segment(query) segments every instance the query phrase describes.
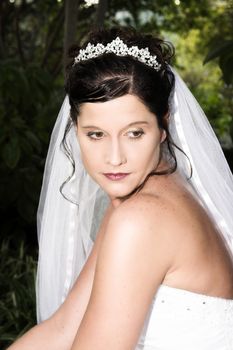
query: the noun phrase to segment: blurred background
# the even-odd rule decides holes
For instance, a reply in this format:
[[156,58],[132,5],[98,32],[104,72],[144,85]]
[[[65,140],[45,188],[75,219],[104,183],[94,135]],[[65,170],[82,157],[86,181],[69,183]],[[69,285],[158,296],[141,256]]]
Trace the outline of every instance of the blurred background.
[[36,322],[35,303],[35,283],[37,252],[36,214],[46,154],[52,128],[64,96],[64,75],[67,49],[73,42],[81,42],[91,28],[116,25],[130,25],[141,31],[157,35],[172,42],[176,49],[176,57],[173,63],[204,109],[219,139],[230,166],[233,167],[233,1],[209,0],[101,0],[97,1],[71,0],[0,0],[0,212],[1,216],[0,225],[0,348],[4,347]]

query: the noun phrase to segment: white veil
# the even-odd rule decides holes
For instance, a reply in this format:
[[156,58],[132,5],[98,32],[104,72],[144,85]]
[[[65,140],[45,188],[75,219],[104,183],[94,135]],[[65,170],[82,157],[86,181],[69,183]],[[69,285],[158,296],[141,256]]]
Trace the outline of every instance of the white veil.
[[68,147],[72,153],[75,160],[75,171],[72,177],[64,187],[61,194],[61,186],[69,177],[73,170],[72,164],[61,146],[67,124],[69,120],[70,105],[66,95],[51,136],[50,144],[46,161],[43,182],[37,216],[37,224],[39,244],[39,254],[36,291],[37,293],[37,314],[38,322],[48,318],[60,306],[81,270],[87,258],[92,247],[96,232],[108,202],[107,197],[97,184],[92,180],[85,170],[81,160],[79,147],[74,126],[72,126],[67,136],[67,141]]
[[[72,164],[60,146],[62,141],[69,117],[69,104],[67,96],[62,106],[52,134],[45,169],[38,214],[39,256],[37,279],[37,310],[38,322],[48,318],[61,305],[81,270],[91,250],[97,229],[106,207],[108,200],[107,196],[89,176],[82,165],[78,143],[74,126],[72,126],[67,138],[67,143],[75,161],[75,171],[70,181],[65,184],[62,195],[59,188],[69,177],[72,172]],[[203,204],[207,209],[226,240],[229,248],[233,251],[233,177],[226,161],[219,143],[206,117],[196,100],[178,74],[173,70],[175,77],[175,89],[171,100],[170,131],[173,141],[188,155],[194,173],[189,181]],[[186,157],[179,150],[175,150],[178,164],[179,171],[188,178],[190,174],[190,167]]]
[[[178,146],[184,151],[190,160],[193,172],[190,182],[215,222],[222,233],[232,251],[233,249],[233,177],[218,140],[209,122],[200,106],[184,82],[177,73],[173,70],[175,77],[175,91],[171,108],[170,132],[175,143]],[[190,170],[187,160],[180,151],[175,150],[178,161],[178,168],[188,175]]]

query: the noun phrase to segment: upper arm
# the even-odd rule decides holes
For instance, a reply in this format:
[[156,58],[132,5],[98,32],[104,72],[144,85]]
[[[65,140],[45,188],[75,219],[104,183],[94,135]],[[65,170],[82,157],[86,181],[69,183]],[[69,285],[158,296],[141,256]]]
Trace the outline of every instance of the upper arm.
[[97,258],[101,243],[103,239],[105,232],[106,224],[112,211],[112,207],[110,205],[106,211],[106,212],[96,239],[92,250],[81,272],[64,302],[55,313],[48,321],[53,324],[56,329],[58,334],[61,339],[60,341],[64,342],[67,346],[63,348],[70,348],[72,344],[87,307],[89,301],[93,283],[96,264]]
[[94,275],[97,257],[100,245],[104,235],[106,223],[111,212],[111,205],[107,210],[92,250],[79,276],[72,289],[68,295],[65,301],[55,313],[53,316],[34,327],[11,345],[9,349],[16,350],[47,349],[66,350],[71,349],[72,344],[84,314],[90,297]]
[[104,239],[101,245],[97,261],[92,292],[87,309],[75,339],[72,349],[78,350],[97,349],[105,350],[110,349],[125,350],[134,348],[140,335],[150,305],[157,288],[162,281],[170,265],[170,259],[164,255],[165,243],[162,238],[161,233],[157,234],[158,228],[154,228],[155,221],[151,212],[136,206],[132,208],[123,207],[115,212],[109,223]]

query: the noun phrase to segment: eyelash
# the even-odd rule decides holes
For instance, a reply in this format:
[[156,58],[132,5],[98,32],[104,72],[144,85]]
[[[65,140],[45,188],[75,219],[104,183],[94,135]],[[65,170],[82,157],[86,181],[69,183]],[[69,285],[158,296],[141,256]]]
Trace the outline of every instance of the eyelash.
[[137,136],[133,135],[135,136],[129,138],[134,139],[139,139],[145,134],[143,130],[141,129],[139,130],[129,131],[128,134],[130,133],[135,134],[137,134]]
[[[104,135],[104,133],[100,131],[91,131],[86,134],[91,140],[96,141],[101,140]],[[143,130],[141,128],[140,130],[136,130],[127,132],[128,136],[131,132],[131,134],[134,134],[133,138],[132,136],[129,136],[130,139],[139,139],[145,134]],[[99,137],[97,136],[99,133]],[[135,136],[135,134],[136,134],[138,135]]]
[[98,138],[98,137],[94,137],[94,134],[96,136],[97,134],[101,134],[101,136],[103,136],[103,132],[98,131],[96,132],[92,131],[94,132],[88,132],[86,135],[92,140],[96,141],[101,139],[101,137]]

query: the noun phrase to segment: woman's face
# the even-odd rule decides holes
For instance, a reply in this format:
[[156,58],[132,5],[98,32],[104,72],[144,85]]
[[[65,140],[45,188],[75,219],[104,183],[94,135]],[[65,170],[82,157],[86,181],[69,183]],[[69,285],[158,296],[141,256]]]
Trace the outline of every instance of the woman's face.
[[84,103],[81,107],[77,125],[77,131],[83,163],[88,173],[103,189],[109,196],[113,199],[125,196],[129,194],[144,181],[147,175],[158,166],[160,151],[160,144],[165,138],[165,132],[159,129],[155,115],[149,111],[145,105],[135,96],[128,94],[110,101],[95,103]]

